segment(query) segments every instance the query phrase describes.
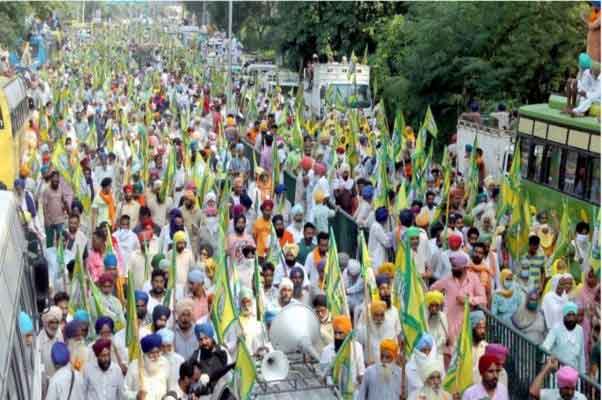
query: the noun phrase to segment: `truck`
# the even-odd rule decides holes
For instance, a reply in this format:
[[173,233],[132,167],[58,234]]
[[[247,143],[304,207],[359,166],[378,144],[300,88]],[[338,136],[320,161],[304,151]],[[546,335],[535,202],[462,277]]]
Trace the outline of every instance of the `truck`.
[[508,169],[513,152],[513,140],[515,133],[505,127],[500,127],[493,123],[495,120],[483,116],[480,123],[464,118],[461,115],[457,123],[457,157],[458,169],[466,176],[469,167],[470,159],[470,153],[465,150],[467,146],[472,146],[475,142],[475,136],[477,136],[477,146],[484,150],[483,155],[487,174],[499,181],[500,179]]
[[372,102],[370,88],[370,66],[361,64],[324,63],[326,64],[316,64],[304,70],[304,100],[308,108],[307,113],[310,117],[322,118],[331,106],[342,106],[352,108],[358,108],[368,115],[372,113]]

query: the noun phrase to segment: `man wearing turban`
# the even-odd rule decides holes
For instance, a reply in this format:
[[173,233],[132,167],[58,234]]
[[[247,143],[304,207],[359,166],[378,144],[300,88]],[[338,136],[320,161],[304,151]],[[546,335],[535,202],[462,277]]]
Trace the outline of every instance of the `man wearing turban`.
[[299,245],[292,243],[286,243],[282,248],[284,258],[276,267],[273,281],[275,286],[278,286],[283,278],[289,277],[290,273],[293,268],[301,268],[304,272],[304,286],[308,286],[309,282],[304,266],[297,262],[297,258],[299,251]]
[[[320,356],[320,370],[321,374],[327,381],[327,383],[332,384],[333,364],[337,354],[345,340],[352,330],[352,323],[348,316],[344,315],[340,315],[333,318],[332,326],[333,324],[334,342],[327,345],[323,350]],[[351,344],[353,347],[351,365],[353,380],[353,386],[357,389],[365,371],[365,367],[362,347],[360,343],[353,339]]]
[[90,360],[86,365],[83,372],[83,376],[86,399],[93,400],[118,399],[123,397],[123,376],[121,368],[111,361],[111,349],[112,345],[110,339],[100,338],[92,344],[92,349],[96,360]]
[[472,331],[472,341],[473,339],[472,348],[473,372],[473,382],[478,382],[480,374],[478,368],[478,359],[485,354],[485,350],[488,344],[489,343],[485,340],[486,334],[486,320],[484,312],[480,310],[470,312],[470,320]]
[[385,339],[392,339],[397,340],[400,332],[395,330],[395,324],[388,323],[386,315],[387,313],[387,302],[380,300],[373,300],[369,308],[369,318],[363,316],[358,319],[357,329],[358,331],[357,340],[362,344],[364,351],[364,358],[368,365],[380,363],[380,344]]
[[583,329],[577,322],[578,306],[569,300],[562,308],[563,320],[551,328],[542,344],[542,348],[560,359],[583,374],[586,372],[584,349],[584,340]]
[[239,320],[240,324],[235,326],[229,333],[226,339],[227,347],[231,354],[235,354],[238,340],[238,337],[243,337],[247,348],[252,355],[257,355],[260,351],[269,349],[269,340],[267,336],[267,330],[262,321],[257,318],[255,310],[254,296],[252,290],[246,287],[241,287],[238,295],[240,308]]
[[116,331],[125,328],[125,317],[123,307],[121,303],[113,293],[115,282],[113,274],[109,272],[103,272],[96,282],[101,291],[101,297],[104,314],[112,318],[115,323]]
[[196,324],[194,328],[194,333],[198,341],[198,347],[190,357],[197,362],[201,371],[201,376],[200,380],[203,384],[202,393],[206,395],[212,393],[218,378],[216,374],[226,366],[228,357],[227,353],[216,344],[215,337],[215,331],[211,323],[207,322],[200,324]]
[[374,215],[376,222],[371,225],[369,229],[368,248],[372,261],[372,265],[377,266],[381,265],[388,260],[387,257],[387,249],[392,248],[392,243],[388,229],[387,223],[389,220],[389,210],[385,207],[380,207],[374,211]]
[[425,294],[425,301],[427,308],[427,317],[428,331],[433,337],[437,348],[442,355],[448,343],[448,331],[449,331],[447,318],[446,314],[442,311],[444,302],[444,295],[438,291],[430,291]]
[[[530,396],[534,399],[539,399],[543,400],[550,399],[575,400],[587,400],[586,396],[577,390],[577,384],[579,380],[579,374],[577,370],[571,367],[567,366],[560,367],[557,359],[550,357],[531,385],[529,391]],[[551,389],[543,389],[546,379],[553,371],[557,371],[555,375],[557,384],[557,388]]]
[[379,345],[380,361],[368,367],[365,372],[359,391],[358,399],[365,400],[400,399],[402,394],[402,388],[400,383],[402,380],[402,370],[397,363],[399,355],[399,347],[397,341],[392,339],[383,339]]
[[444,367],[440,360],[436,359],[430,359],[421,365],[418,372],[424,384],[421,388],[409,393],[408,400],[422,400],[426,399],[431,400],[452,400],[452,395],[442,389],[442,383],[444,376]]
[[180,366],[186,361],[183,357],[174,351],[174,347],[173,345],[175,336],[172,330],[164,327],[154,332],[161,337],[161,348],[163,357],[169,362],[169,387],[174,388],[177,386]]
[[[136,313],[138,328],[138,337],[143,337],[151,333],[150,325],[147,319],[147,306],[149,297],[147,293],[141,290],[135,290]],[[126,339],[126,333],[127,329],[123,328],[116,333],[114,339],[115,344],[119,347],[127,348]]]
[[177,291],[182,291],[187,284],[187,277],[189,270],[193,268],[195,264],[194,254],[188,245],[188,236],[184,231],[180,230],[173,235],[173,242],[171,250],[167,251],[166,259],[171,261],[174,257],[173,252],[175,252],[176,272],[176,285]]
[[70,361],[70,355],[69,350],[66,344],[62,342],[57,342],[52,345],[51,352],[51,357],[53,365],[56,371],[50,380],[46,397],[46,400],[63,400],[68,398],[70,393],[70,398],[74,400],[77,399],[84,399],[84,386],[82,376],[80,372],[72,368]]
[[176,319],[176,323],[174,327],[174,343],[175,351],[185,359],[189,359],[198,346],[198,343],[194,334],[193,326],[195,322],[193,318],[194,301],[190,298],[185,298],[178,301],[175,308]]
[[508,390],[506,386],[498,382],[498,377],[501,365],[499,360],[496,356],[488,354],[480,357],[477,362],[478,366],[478,370],[481,377],[481,383],[477,383],[471,386],[463,393],[462,400],[477,400],[485,398],[489,398],[499,400],[509,400]]
[[59,325],[63,315],[62,310],[57,306],[51,306],[46,312],[42,314],[42,318],[43,328],[37,337],[37,345],[41,353],[41,360],[44,367],[44,386],[48,384],[48,380],[51,378],[55,371],[54,363],[52,362],[51,353],[51,349],[56,342],[62,341],[62,334],[59,329]]
[[136,360],[131,362],[125,379],[125,394],[126,398],[139,398],[145,394],[144,400],[161,400],[169,388],[169,365],[166,359],[162,356],[161,351],[162,340],[160,335],[155,333],[143,337],[140,341],[140,345],[143,355],[143,369],[141,374],[139,370],[140,363]]

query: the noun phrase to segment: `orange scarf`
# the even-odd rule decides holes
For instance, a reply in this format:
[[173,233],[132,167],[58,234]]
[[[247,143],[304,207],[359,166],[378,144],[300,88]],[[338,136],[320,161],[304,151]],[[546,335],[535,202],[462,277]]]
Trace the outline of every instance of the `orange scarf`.
[[314,266],[317,267],[317,266],[320,262],[322,260],[322,256],[320,254],[318,247],[316,247],[313,251],[313,256],[312,254]]
[[114,200],[111,194],[105,194],[104,192],[100,191],[99,190],[99,195],[107,205],[108,206],[109,218],[109,222],[111,226],[113,225],[115,221],[116,211]]

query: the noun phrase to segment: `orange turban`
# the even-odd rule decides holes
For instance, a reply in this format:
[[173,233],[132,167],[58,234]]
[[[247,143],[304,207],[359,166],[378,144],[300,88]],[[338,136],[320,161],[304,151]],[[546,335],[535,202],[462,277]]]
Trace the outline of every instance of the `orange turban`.
[[348,334],[352,329],[352,325],[350,320],[348,316],[342,315],[340,315],[336,317],[332,320],[333,330],[343,332],[344,334]]
[[377,313],[382,313],[386,312],[387,307],[385,302],[380,300],[375,300],[377,301],[373,301],[370,307],[370,311],[372,314]]
[[396,341],[392,339],[383,339],[380,343],[380,352],[382,353],[386,352],[390,353],[393,357],[396,357],[398,353],[399,349],[398,345]]

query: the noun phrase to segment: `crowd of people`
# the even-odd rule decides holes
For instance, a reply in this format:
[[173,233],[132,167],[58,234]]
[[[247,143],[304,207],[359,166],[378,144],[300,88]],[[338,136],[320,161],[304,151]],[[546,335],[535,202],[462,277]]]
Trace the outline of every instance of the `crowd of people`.
[[[560,210],[529,210],[528,232],[514,251],[511,210],[503,210],[504,184],[487,173],[480,148],[458,149],[452,138],[440,164],[424,153],[426,133],[406,126],[388,135],[380,121],[349,110],[333,110],[316,122],[295,111],[301,99],[263,88],[243,77],[235,77],[230,108],[218,70],[195,60],[189,48],[175,51],[158,39],[152,61],[136,61],[131,49],[135,40],[118,28],[104,40],[78,43],[66,36],[61,59],[27,80],[34,106],[14,193],[28,227],[45,245],[49,270],[51,298],[39,331],[34,331],[33,315],[19,314],[19,330],[42,354],[45,399],[191,399],[210,394],[234,362],[241,342],[256,357],[270,350],[270,323],[287,305],[300,303],[314,310],[320,324],[319,371],[325,382],[339,382],[334,364],[345,341],[351,335],[351,385],[355,399],[509,399],[507,359],[520,369],[521,355],[499,343],[487,343],[487,313],[513,327],[553,356],[532,383],[531,396],[542,399],[586,399],[576,391],[579,374],[597,377],[600,361],[600,276],[597,220],[577,221],[574,232],[568,231]],[[352,218],[367,239],[355,254],[337,253],[345,313],[334,313],[333,296],[325,286],[333,255],[332,219],[340,212]],[[407,310],[399,290],[400,266],[396,254],[407,250],[424,296],[424,329],[414,343],[407,343],[405,329]],[[472,376],[462,393],[445,385],[462,331],[466,301],[469,307],[472,348]],[[237,318],[224,333],[215,322],[219,276],[226,271]],[[297,177],[293,194],[284,183],[284,169]],[[474,170],[459,171],[458,158],[467,157]],[[557,388],[544,388],[544,378],[555,372]],[[133,356],[132,321],[142,356]],[[447,140],[431,134],[430,141]]]

